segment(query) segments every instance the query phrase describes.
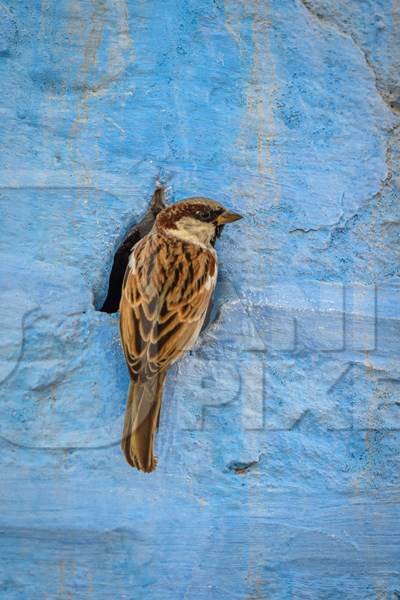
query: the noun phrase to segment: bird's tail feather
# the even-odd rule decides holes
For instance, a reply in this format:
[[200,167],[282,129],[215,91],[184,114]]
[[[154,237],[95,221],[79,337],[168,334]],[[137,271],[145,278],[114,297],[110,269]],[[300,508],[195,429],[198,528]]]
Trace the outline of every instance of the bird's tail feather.
[[121,443],[121,448],[125,455],[127,462],[133,467],[145,472],[152,472],[156,467],[156,459],[154,455],[154,441],[155,433],[158,427],[165,375],[159,374],[144,383],[130,383],[124,423],[123,435]]

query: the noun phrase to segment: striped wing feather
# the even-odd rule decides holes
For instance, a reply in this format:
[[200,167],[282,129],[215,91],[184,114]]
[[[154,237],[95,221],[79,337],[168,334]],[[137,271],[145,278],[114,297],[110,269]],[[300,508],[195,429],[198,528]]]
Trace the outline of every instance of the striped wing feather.
[[215,254],[211,251],[180,240],[167,240],[158,233],[151,233],[140,241],[135,247],[124,280],[120,306],[120,327],[122,344],[132,381],[143,383],[166,369],[188,350],[195,342],[201,329],[215,285],[217,270]]

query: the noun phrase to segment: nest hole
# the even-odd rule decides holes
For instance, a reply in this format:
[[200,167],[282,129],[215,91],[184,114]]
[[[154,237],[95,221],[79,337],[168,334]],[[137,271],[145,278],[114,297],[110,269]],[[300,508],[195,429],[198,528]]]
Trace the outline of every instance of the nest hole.
[[165,191],[162,186],[158,186],[153,195],[145,215],[139,223],[133,225],[117,249],[114,258],[108,284],[107,294],[104,302],[99,311],[110,314],[118,312],[121,295],[122,284],[130,253],[134,245],[148,233],[149,233],[159,212],[166,207],[165,198]]

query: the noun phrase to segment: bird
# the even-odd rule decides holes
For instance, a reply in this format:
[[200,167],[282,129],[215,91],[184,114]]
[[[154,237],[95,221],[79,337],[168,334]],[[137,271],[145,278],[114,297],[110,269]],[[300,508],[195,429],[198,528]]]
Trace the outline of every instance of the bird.
[[210,305],[217,279],[218,263],[214,246],[225,225],[241,219],[242,215],[231,211],[218,202],[205,197],[192,197],[180,201],[165,208],[158,213],[151,231],[133,246],[123,280],[120,304],[120,339],[129,373],[130,379],[121,444],[121,448],[129,465],[145,473],[153,472],[158,464],[154,451],[154,438],[159,425],[161,405],[165,380],[169,368],[191,348],[197,340]]

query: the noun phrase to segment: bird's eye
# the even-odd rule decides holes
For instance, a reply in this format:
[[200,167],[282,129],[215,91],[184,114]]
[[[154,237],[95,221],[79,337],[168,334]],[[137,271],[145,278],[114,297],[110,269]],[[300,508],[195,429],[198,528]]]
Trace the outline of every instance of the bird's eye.
[[212,217],[212,212],[210,211],[206,211],[202,213],[202,215],[203,219],[208,220]]

